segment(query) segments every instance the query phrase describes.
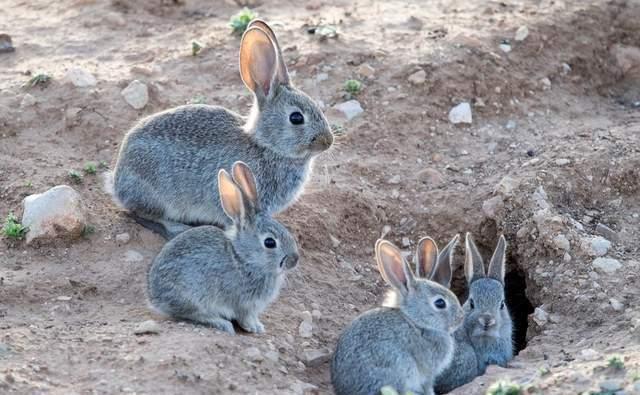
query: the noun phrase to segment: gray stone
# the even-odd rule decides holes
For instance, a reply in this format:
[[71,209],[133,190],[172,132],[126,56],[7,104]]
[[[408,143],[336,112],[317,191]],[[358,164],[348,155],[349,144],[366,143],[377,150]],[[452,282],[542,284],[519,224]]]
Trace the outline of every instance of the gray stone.
[[609,301],[612,307],[615,311],[623,311],[624,309],[624,304],[614,298],[610,298]]
[[85,211],[80,195],[71,187],[64,185],[59,185],[43,193],[27,196],[23,201],[23,215],[21,224],[29,229],[26,235],[27,244],[37,241],[41,242],[64,238],[73,239],[81,236],[87,222]]
[[303,311],[302,316],[302,321],[299,326],[299,335],[304,338],[308,338],[312,337],[313,325],[313,319],[312,314],[308,311]]
[[149,334],[158,334],[161,332],[161,328],[159,324],[155,321],[153,320],[148,320],[138,324],[134,330],[134,334],[138,335]]
[[426,79],[426,72],[422,69],[412,74],[408,77],[408,80],[411,84],[416,85],[421,85],[425,83]]
[[523,25],[524,26],[519,27],[516,32],[514,36],[514,40],[519,42],[523,41],[527,38],[529,34],[529,30],[527,26]]
[[363,63],[358,67],[357,72],[360,75],[367,78],[373,78],[375,73],[375,69],[367,63]]
[[36,104],[37,102],[36,98],[32,95],[28,93],[26,93],[23,97],[22,102],[21,100],[20,106],[21,108],[25,108],[30,107]]
[[595,232],[601,236],[609,240],[613,240],[614,241],[618,239],[618,236],[616,232],[607,226],[601,223],[598,223],[595,228]]
[[140,262],[144,260],[144,256],[140,253],[134,250],[127,250],[125,254],[124,258],[126,262],[133,263]]
[[364,111],[360,104],[357,100],[351,100],[335,105],[333,108],[341,112],[348,121],[351,120],[359,115],[364,112]]
[[549,314],[540,307],[536,307],[533,314],[533,318],[536,323],[537,324],[541,327],[545,325],[548,321],[549,319]]
[[595,349],[588,348],[590,349],[585,349],[581,350],[580,355],[582,360],[587,361],[594,361],[600,358],[600,353],[594,350]]
[[65,76],[65,79],[75,86],[80,88],[96,86],[97,82],[96,78],[92,74],[87,71],[79,67],[75,67],[68,70]]
[[264,360],[264,357],[262,353],[259,348],[255,347],[249,347],[244,351],[244,355],[246,359],[252,362],[260,362]]
[[309,349],[311,350],[306,350],[302,353],[301,358],[306,367],[316,367],[321,365],[324,363],[329,361],[331,354],[329,351],[316,349]]
[[497,219],[497,215],[504,207],[504,202],[502,196],[495,196],[491,198],[484,201],[482,205],[482,210],[484,215],[488,218],[493,219]]
[[512,48],[510,44],[503,43],[499,45],[500,50],[501,50],[506,53],[507,53],[511,52]]
[[570,159],[564,158],[560,158],[555,160],[555,164],[559,166],[563,166],[567,165],[571,163]]
[[125,233],[119,234],[115,236],[115,239],[118,244],[126,244],[130,241],[130,237],[129,233]]
[[594,268],[599,271],[606,274],[612,274],[622,267],[622,264],[617,259],[600,257],[594,260],[593,263]]
[[7,34],[0,34],[0,54],[2,53],[6,53],[13,52],[16,50],[15,49],[12,44],[12,37]]
[[570,243],[566,236],[562,234],[559,234],[553,238],[553,243],[555,247],[561,250],[565,251],[569,251],[570,249]]
[[149,100],[148,91],[147,85],[137,80],[133,80],[126,88],[121,91],[121,94],[125,100],[129,105],[135,109],[139,110],[145,107]]
[[519,185],[519,181],[509,176],[504,176],[494,189],[494,193],[497,193],[505,197],[509,197],[512,196],[515,190]]
[[618,380],[605,380],[599,384],[600,388],[604,391],[610,392],[614,392],[622,389],[623,387],[622,382]]
[[607,240],[600,236],[596,236],[591,240],[590,245],[592,251],[595,256],[603,256],[607,254],[611,245],[611,242]]
[[463,123],[470,124],[472,123],[472,113],[470,104],[468,102],[464,102],[457,105],[451,109],[448,116],[449,120],[452,124],[459,124]]

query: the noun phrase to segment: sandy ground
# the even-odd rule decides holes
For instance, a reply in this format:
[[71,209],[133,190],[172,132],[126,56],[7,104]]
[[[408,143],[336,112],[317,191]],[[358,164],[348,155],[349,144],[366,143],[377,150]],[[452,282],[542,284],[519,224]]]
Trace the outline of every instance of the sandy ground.
[[[640,288],[640,230],[640,115],[634,105],[640,96],[636,75],[620,68],[611,55],[615,44],[636,45],[640,42],[640,4],[629,1],[362,1],[321,0],[302,5],[290,0],[251,2],[260,15],[274,25],[296,84],[329,107],[344,100],[342,87],[346,78],[361,78],[365,87],[357,97],[366,112],[346,125],[331,151],[317,159],[313,176],[302,199],[279,217],[297,236],[303,258],[280,297],[263,316],[267,334],[228,336],[205,327],[163,320],[149,312],[144,296],[145,272],[163,240],[129,220],[102,191],[99,173],[75,187],[83,198],[96,232],[79,241],[37,247],[6,239],[0,240],[0,393],[233,393],[244,394],[331,393],[327,361],[307,362],[309,351],[330,352],[342,328],[358,314],[380,303],[385,289],[373,263],[373,244],[382,234],[408,251],[421,236],[430,235],[443,244],[455,233],[472,232],[487,255],[501,232],[509,240],[508,281],[510,307],[516,319],[518,347],[523,349],[508,369],[493,368],[456,394],[481,394],[495,380],[509,378],[529,387],[529,393],[572,394],[622,386],[627,393],[640,393]],[[123,134],[140,117],[190,101],[221,104],[246,114],[252,101],[237,72],[238,37],[231,35],[227,20],[241,8],[233,1],[5,1],[0,1],[0,33],[10,33],[17,51],[0,55],[0,215],[20,211],[23,197],[69,182],[67,172],[89,161],[112,163]],[[614,230],[609,256],[623,265],[612,275],[593,269],[594,258],[582,242],[595,234],[598,222]],[[119,93],[134,78],[149,84],[151,102],[140,112],[130,107]],[[447,120],[448,109],[462,101],[472,102],[474,118],[471,126],[453,126]],[[82,66],[99,80],[94,88],[77,88],[63,80],[67,69]],[[321,22],[338,26],[339,38],[322,41],[306,31]],[[160,334],[136,336],[135,327],[148,319],[160,320]],[[305,310],[314,313],[312,338],[302,338],[297,330]],[[36,72],[48,72],[54,79],[44,87],[24,88],[23,84]],[[408,76],[421,69],[427,71],[425,84],[409,84]],[[553,240],[562,233],[572,245],[565,254]],[[512,39],[518,27],[527,26],[530,34],[522,43]],[[620,356],[625,366],[621,371],[606,366],[611,356]],[[362,63],[376,69],[371,79],[357,76]],[[464,298],[463,270],[457,270],[455,290]],[[190,42],[195,39],[206,46],[197,57],[191,56]],[[499,195],[500,204],[492,211],[482,202]],[[119,246],[114,237],[127,231],[131,242]],[[530,316],[536,306],[548,314],[543,320]],[[27,92],[37,100],[34,105],[21,105]],[[511,41],[509,54],[498,47],[504,38]]]

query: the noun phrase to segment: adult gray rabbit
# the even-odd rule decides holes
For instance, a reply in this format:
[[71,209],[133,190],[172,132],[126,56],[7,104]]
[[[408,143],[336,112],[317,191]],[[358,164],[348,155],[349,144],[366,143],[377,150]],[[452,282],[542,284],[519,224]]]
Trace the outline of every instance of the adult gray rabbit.
[[382,386],[391,386],[402,393],[410,391],[416,394],[432,395],[435,378],[449,363],[453,355],[453,343],[452,332],[461,322],[464,314],[455,295],[444,286],[428,279],[435,267],[438,254],[436,244],[429,238],[424,238],[419,243],[422,253],[416,277],[412,272],[399,249],[388,241],[378,240],[375,247],[378,268],[383,278],[392,288],[383,307],[371,310],[357,317],[344,331],[338,341],[331,365],[331,381],[337,395],[378,395]]
[[488,274],[485,273],[483,260],[470,234],[466,234],[466,244],[465,274],[469,288],[469,295],[463,306],[465,314],[464,323],[454,334],[456,351],[453,360],[448,368],[436,379],[435,391],[440,394],[449,392],[454,389],[471,381],[476,377],[485,373],[487,365],[496,364],[504,367],[513,358],[512,320],[505,302],[504,284],[506,243],[504,236],[500,236],[497,246],[489,265]]
[[222,168],[218,174],[218,186],[223,209],[233,222],[223,230],[214,226],[200,226],[187,230],[168,242],[154,260],[148,274],[148,296],[153,307],[160,312],[175,318],[207,324],[225,332],[234,333],[233,319],[247,332],[263,333],[265,328],[259,319],[260,313],[277,297],[287,271],[297,265],[298,253],[296,242],[286,228],[263,210],[252,173],[245,163],[238,162],[233,165],[233,178]]
[[239,160],[245,162],[256,175],[262,210],[268,214],[278,213],[292,203],[300,194],[310,174],[314,157],[332,146],[333,136],[326,119],[315,101],[292,85],[279,45],[273,31],[263,20],[253,20],[242,37],[239,61],[242,80],[254,95],[254,104],[249,116],[245,118],[223,107],[204,105],[186,105],[156,114],[142,120],[127,133],[121,145],[114,171],[106,176],[106,187],[116,202],[128,210],[139,223],[169,239],[193,225],[207,224],[221,226],[230,224],[218,200],[211,198],[211,191],[217,190],[217,169],[230,169],[232,163]]

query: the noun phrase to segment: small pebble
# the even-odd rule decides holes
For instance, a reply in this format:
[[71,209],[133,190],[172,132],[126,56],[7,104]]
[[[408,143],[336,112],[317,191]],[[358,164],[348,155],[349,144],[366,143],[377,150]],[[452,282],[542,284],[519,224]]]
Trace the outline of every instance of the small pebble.
[[138,335],[149,334],[158,334],[162,331],[160,326],[156,321],[152,320],[147,320],[137,325],[135,329],[134,330],[134,334]]
[[12,44],[12,37],[7,34],[0,34],[0,53],[6,53],[13,52],[16,50],[15,49]]
[[244,355],[247,359],[248,360],[254,362],[260,362],[264,360],[264,355],[263,357],[262,353],[259,348],[255,347],[249,347],[249,348],[245,350]]
[[470,104],[468,102],[464,102],[457,105],[451,109],[448,116],[449,120],[452,124],[459,124],[463,123],[470,124],[472,123],[472,113]]
[[130,237],[129,233],[125,233],[122,233],[115,236],[115,239],[118,244],[126,244],[130,241]]
[[522,26],[517,29],[517,30],[514,37],[515,41],[519,41],[519,42],[523,41],[527,38],[529,34],[529,30],[527,26]]
[[411,84],[416,85],[421,85],[425,83],[426,79],[426,73],[424,70],[420,70],[408,76],[408,80]]

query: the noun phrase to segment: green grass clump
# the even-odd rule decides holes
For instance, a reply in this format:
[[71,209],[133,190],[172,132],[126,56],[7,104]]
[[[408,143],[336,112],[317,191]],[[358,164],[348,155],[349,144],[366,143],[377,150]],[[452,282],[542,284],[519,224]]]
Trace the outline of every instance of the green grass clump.
[[616,356],[611,356],[608,360],[607,364],[610,369],[615,370],[623,370],[625,367],[624,362],[620,357]]
[[91,235],[95,233],[96,229],[93,225],[88,224],[86,225],[85,225],[82,231],[81,235],[83,238],[87,238],[91,236]]
[[101,169],[107,169],[109,166],[107,162],[103,160],[99,162],[98,167]]
[[203,48],[203,45],[199,43],[200,42],[194,40],[191,44],[192,56],[197,56]]
[[551,372],[549,368],[547,367],[540,367],[538,370],[540,376],[545,376],[550,374]]
[[68,173],[68,177],[72,183],[77,184],[81,184],[83,181],[83,177],[81,173],[75,170],[70,170]]
[[362,83],[359,81],[354,79],[350,79],[345,82],[344,87],[345,91],[350,94],[352,95],[356,95],[357,94],[361,91],[362,87]]
[[13,213],[8,213],[10,214],[6,217],[4,225],[2,229],[2,232],[6,237],[14,239],[22,239],[27,232],[29,228],[23,226],[17,219]]
[[251,20],[255,19],[258,15],[246,7],[239,12],[230,19],[230,25],[233,33],[238,35],[242,35],[251,21]]
[[44,86],[45,85],[51,80],[51,76],[45,73],[37,73],[31,78],[29,80],[26,85],[29,87],[34,87],[38,85]]
[[487,390],[486,395],[522,395],[523,391],[520,385],[507,380],[502,380],[492,384]]
[[87,162],[84,167],[83,170],[86,174],[93,175],[95,175],[97,171],[97,166],[95,163],[91,162]]

